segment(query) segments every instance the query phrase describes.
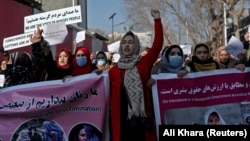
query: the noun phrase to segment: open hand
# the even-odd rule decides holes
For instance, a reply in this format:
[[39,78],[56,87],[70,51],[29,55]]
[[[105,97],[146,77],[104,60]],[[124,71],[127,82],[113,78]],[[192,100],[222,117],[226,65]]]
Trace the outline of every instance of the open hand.
[[43,30],[41,30],[37,25],[37,28],[34,32],[34,33],[30,35],[30,40],[32,43],[36,43],[41,41],[42,37],[42,34]]

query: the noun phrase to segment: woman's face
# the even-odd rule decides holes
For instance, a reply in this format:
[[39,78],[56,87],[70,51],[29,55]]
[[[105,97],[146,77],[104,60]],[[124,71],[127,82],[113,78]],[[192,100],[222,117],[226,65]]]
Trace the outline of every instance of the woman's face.
[[134,49],[134,39],[132,35],[128,35],[126,36],[125,36],[123,40],[122,39],[121,50],[123,55],[128,56],[133,55]]
[[218,116],[214,115],[210,115],[208,119],[208,125],[219,125],[219,121],[220,121]]
[[172,48],[168,55],[168,57],[177,55],[179,56],[183,55],[181,53],[181,50],[178,48]]
[[6,70],[7,68],[7,64],[6,66],[7,62],[6,60],[3,60],[1,64],[1,70]]
[[87,137],[86,134],[85,129],[81,129],[78,136],[78,141],[87,141]]
[[226,50],[222,50],[219,55],[219,58],[220,62],[225,63],[228,61],[229,57],[229,55]]
[[77,58],[78,57],[83,56],[85,56],[85,54],[82,50],[78,50],[76,53]]
[[59,54],[58,62],[60,66],[64,66],[68,64],[69,58],[69,56],[65,53],[67,52],[63,51]]
[[96,59],[105,59],[106,58],[104,54],[100,53],[100,54],[97,55],[99,56],[96,56]]
[[198,47],[195,52],[196,55],[198,59],[202,61],[206,61],[208,58],[209,54],[207,53],[209,53],[206,47],[202,46],[200,47]]

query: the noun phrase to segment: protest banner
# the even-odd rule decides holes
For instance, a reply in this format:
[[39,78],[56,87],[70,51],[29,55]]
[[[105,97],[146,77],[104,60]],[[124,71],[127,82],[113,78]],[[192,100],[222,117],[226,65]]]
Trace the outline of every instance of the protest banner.
[[5,141],[10,140],[45,140],[47,141],[52,140],[59,140],[61,141],[74,140],[78,128],[86,126],[92,128],[94,134],[101,140],[105,138],[107,122],[105,118],[106,116],[106,102],[108,98],[109,90],[107,75],[88,74],[70,78],[64,82],[61,80],[48,81],[15,86],[3,89],[0,91],[1,95],[0,104],[0,121],[2,121],[0,127],[0,139]]
[[71,7],[55,10],[41,13],[28,16],[24,17],[24,32],[26,33],[35,31],[37,26],[39,26],[42,30],[44,26],[52,23],[65,22],[66,25],[75,23],[82,22],[81,9],[81,7],[79,6],[75,6]]
[[[189,73],[183,78],[177,78],[177,74],[164,73],[151,76],[156,80],[156,84],[152,86],[154,106],[156,118],[156,125],[185,125],[187,130],[190,127],[186,125],[206,125],[211,124],[210,113],[217,115],[217,125],[250,125],[250,80],[248,79],[250,76],[250,68],[248,68],[243,72],[234,68],[230,69],[226,69],[207,71],[203,72]],[[226,127],[230,130],[232,128]],[[161,133],[160,138],[163,137]]]

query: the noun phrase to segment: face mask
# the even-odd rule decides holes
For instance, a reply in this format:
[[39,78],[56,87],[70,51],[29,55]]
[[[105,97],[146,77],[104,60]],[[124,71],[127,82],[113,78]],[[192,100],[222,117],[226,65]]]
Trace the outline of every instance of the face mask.
[[173,55],[175,56],[170,56],[169,58],[169,62],[170,66],[174,68],[174,69],[177,68],[182,65],[183,61],[182,57],[178,55]]
[[80,57],[76,57],[76,62],[78,66],[82,67],[86,65],[87,63],[87,57],[85,56],[78,56]]
[[98,59],[97,61],[97,65],[101,66],[105,64],[106,63],[105,59]]

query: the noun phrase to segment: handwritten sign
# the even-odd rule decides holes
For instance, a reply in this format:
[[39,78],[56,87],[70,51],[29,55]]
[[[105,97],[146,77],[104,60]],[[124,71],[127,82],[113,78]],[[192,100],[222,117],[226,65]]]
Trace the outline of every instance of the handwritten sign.
[[180,45],[180,46],[182,49],[184,54],[186,55],[190,55],[191,53],[192,45]]
[[113,43],[108,45],[108,51],[111,52],[115,53],[119,53],[119,51],[120,41],[117,41]]
[[242,42],[234,36],[232,36],[229,41],[226,47],[226,50],[235,57],[237,57],[238,54],[241,53],[244,46]]
[[29,32],[31,33],[27,33],[13,36],[5,38],[4,37],[3,43],[3,47],[5,51],[14,49],[30,45],[31,43],[29,39],[31,34],[33,34],[33,32]]
[[44,28],[44,35],[45,41],[46,39],[49,43],[49,45],[54,45],[62,43],[65,39],[68,34],[67,28],[64,22],[58,22],[60,23],[55,23],[47,25]]
[[80,42],[85,40],[85,31],[79,31],[81,32],[77,32],[76,37],[75,41],[76,39],[76,43],[80,43]]
[[43,29],[44,26],[52,23],[65,22],[66,25],[75,23],[82,22],[81,10],[80,6],[73,6],[75,7],[70,7],[52,11],[47,12],[33,15],[27,16],[24,19],[24,33],[36,31],[35,30],[37,25]]

